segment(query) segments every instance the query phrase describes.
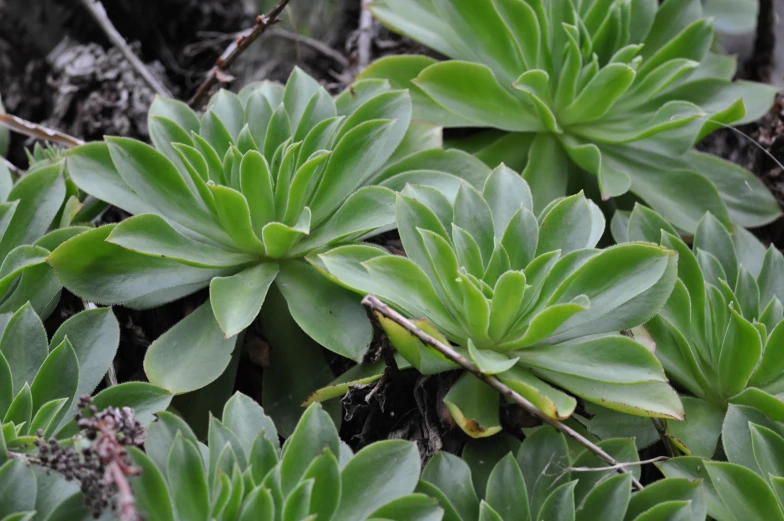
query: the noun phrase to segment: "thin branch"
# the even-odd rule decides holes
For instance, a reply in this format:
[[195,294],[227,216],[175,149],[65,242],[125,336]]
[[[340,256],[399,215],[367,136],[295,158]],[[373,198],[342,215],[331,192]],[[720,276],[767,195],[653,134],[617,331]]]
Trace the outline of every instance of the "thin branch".
[[132,50],[128,44],[114,26],[108,16],[102,4],[97,0],[81,0],[82,4],[88,11],[101,28],[113,45],[119,49],[131,65],[146,82],[157,94],[171,98],[171,94],[166,88],[152,73]]
[[82,146],[85,142],[82,140],[59,131],[45,127],[39,124],[33,123],[15,116],[6,114],[0,114],[0,126],[4,126],[19,133],[35,138],[56,143],[67,147]]
[[349,60],[342,54],[320,41],[306,36],[291,32],[277,27],[270,30],[268,34],[271,36],[275,36],[301,43],[315,50],[334,61],[338,64],[345,68],[349,66]]
[[357,72],[360,72],[368,66],[371,60],[372,34],[372,26],[373,18],[369,6],[372,0],[361,0],[361,9],[359,23],[359,33],[357,41]]
[[670,459],[668,456],[659,456],[647,460],[632,462],[618,463],[614,465],[603,467],[568,467],[563,471],[564,473],[571,472],[596,472],[625,469],[629,467],[640,466]]
[[[362,304],[368,308],[397,323],[425,344],[435,349],[452,361],[458,364],[495,389],[500,393],[522,407],[528,412],[553,428],[576,441],[598,457],[613,467],[621,474],[629,473],[615,459],[601,448],[570,427],[558,421],[551,418],[538,409],[534,404],[493,376],[483,374],[473,363],[449,346],[442,343],[438,340],[420,329],[409,320],[385,304],[373,295],[368,295],[362,300]],[[637,490],[642,490],[643,486],[637,479],[632,476],[632,483]]]
[[271,26],[278,22],[280,15],[289,2],[289,0],[280,0],[266,15],[260,16],[256,19],[256,24],[250,31],[247,36],[241,36],[227,48],[204,80],[188,103],[193,108],[198,108],[213,86],[218,83],[220,78],[234,63],[243,52]]
[[4,164],[8,169],[11,173],[17,176],[21,176],[22,175],[22,171],[15,165],[5,158],[3,158],[3,162]]

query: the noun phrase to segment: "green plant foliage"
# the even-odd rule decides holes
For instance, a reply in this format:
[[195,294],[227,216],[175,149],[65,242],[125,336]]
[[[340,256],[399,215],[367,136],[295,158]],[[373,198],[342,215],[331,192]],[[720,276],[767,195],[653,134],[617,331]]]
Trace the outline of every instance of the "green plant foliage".
[[743,519],[755,519],[777,521],[784,520],[784,464],[784,430],[780,422],[774,422],[751,407],[731,405],[729,415],[734,417],[724,431],[724,444],[728,449],[727,456],[728,462],[709,461],[696,457],[680,457],[656,464],[666,476],[703,480],[702,488],[706,496],[709,515],[717,521],[731,521]]
[[74,223],[83,217],[80,213],[82,206],[79,200],[76,187],[64,176],[62,163],[40,164],[35,165],[16,182],[4,165],[0,165],[0,260],[0,313],[12,313],[29,301],[39,315],[45,317],[49,315],[58,301],[62,286],[45,260],[52,250],[64,240],[90,228]]
[[778,421],[784,419],[784,403],[778,397],[784,390],[784,309],[782,305],[784,282],[784,256],[772,246],[766,252],[751,234],[738,227],[733,236],[712,214],[706,214],[698,226],[691,249],[659,215],[639,205],[629,214],[618,213],[614,219],[612,227],[616,240],[652,240],[679,251],[678,281],[670,299],[659,315],[647,323],[646,327],[656,344],[656,353],[670,378],[686,391],[682,397],[687,419],[683,422],[669,422],[668,432],[687,453],[705,457],[713,457],[729,404],[748,405],[764,411]]
[[[613,470],[606,470],[606,464],[587,450],[572,455],[563,436],[550,427],[542,427],[527,436],[518,450],[501,453],[490,459],[475,460],[468,454],[474,450],[470,443],[464,450],[464,460],[447,453],[437,453],[426,466],[417,490],[437,498],[445,511],[444,520],[453,521],[702,521],[706,518],[706,498],[698,479],[670,478],[648,485],[644,491],[632,493],[631,474],[622,475]],[[618,460],[636,462],[640,460],[631,439],[608,439],[598,445]],[[629,471],[639,478],[639,467]],[[489,472],[481,470],[480,465],[489,468]]]
[[[61,474],[51,474],[35,466],[30,466],[19,459],[9,459],[8,452],[35,457],[38,450],[34,443],[42,431],[44,439],[56,438],[71,443],[78,430],[76,419],[78,397],[92,394],[102,381],[114,358],[119,344],[120,328],[110,308],[91,309],[77,314],[65,321],[49,340],[41,321],[29,303],[13,314],[0,315],[2,330],[0,337],[0,516],[29,511],[29,517],[20,518],[37,520],[50,519],[89,519],[82,506],[82,496],[78,484],[67,480]],[[95,396],[93,402],[100,410],[109,406],[134,408],[139,422],[146,424],[153,420],[154,414],[167,408],[173,396],[165,390],[144,382],[127,382],[105,389]]]
[[[40,319],[29,303],[12,314],[0,315],[2,330],[0,337],[0,416],[7,446],[16,450],[33,450],[32,441],[36,438],[38,429],[43,430],[45,436],[69,437],[77,430],[74,418],[78,397],[92,394],[101,382],[112,363],[118,348],[120,333],[119,325],[110,308],[100,308],[83,311],[65,321],[49,340]],[[139,422],[146,423],[153,419],[153,414],[167,407],[172,397],[167,391],[147,383],[129,382],[105,389],[94,397],[95,406],[135,407]]]
[[275,425],[260,406],[247,396],[238,393],[227,402],[221,420],[211,418],[207,445],[200,443],[185,422],[170,413],[161,413],[149,430],[144,452],[131,450],[133,461],[144,470],[141,476],[130,479],[140,511],[148,519],[202,521],[236,521],[317,520],[363,521],[369,519],[382,519],[390,521],[441,520],[441,511],[436,500],[414,492],[420,473],[420,456],[415,444],[398,440],[373,443],[355,454],[340,441],[335,425],[319,404],[313,404],[305,412],[292,435],[281,448]]
[[709,160],[691,148],[697,141],[725,124],[752,122],[768,112],[777,89],[769,85],[733,80],[736,59],[711,53],[714,34],[710,19],[703,18],[701,0],[609,0],[378,0],[370,9],[384,24],[451,59],[443,62],[424,56],[395,56],[381,59],[362,73],[361,78],[388,78],[394,86],[411,88],[415,116],[449,127],[475,127],[483,130],[469,137],[452,140],[450,145],[468,150],[494,167],[502,161],[520,171],[533,188],[537,212],[553,199],[567,194],[574,183],[598,188],[604,200],[631,192],[680,228],[692,233],[704,211],[711,211],[720,221],[750,227],[772,222],[781,212],[766,187],[750,172],[714,157]]
[[[356,295],[330,282],[302,259],[310,253],[370,236],[394,227],[394,189],[405,185],[412,171],[422,171],[421,182],[455,192],[462,178],[481,185],[490,170],[470,155],[432,148],[440,146],[440,129],[430,124],[411,123],[411,102],[407,91],[391,89],[387,81],[363,81],[334,99],[312,78],[296,68],[285,86],[268,82],[248,86],[238,95],[223,90],[214,95],[201,118],[181,102],[157,97],[149,113],[149,129],[155,148],[127,138],[112,138],[73,149],[67,159],[69,175],[84,191],[136,215],[118,224],[104,226],[64,243],[48,259],[67,288],[90,301],[140,308],[152,308],[209,286],[210,300],[205,309],[174,327],[149,350],[145,364],[148,376],[178,394],[213,382],[227,366],[234,340],[258,315],[272,284],[283,296],[291,316],[307,334],[329,350],[358,361],[365,355],[373,331]],[[170,360],[191,360],[198,366],[199,376],[170,379]]]
[[[396,198],[397,225],[407,257],[396,256],[369,245],[347,245],[319,255],[313,262],[347,287],[379,297],[407,316],[418,320],[421,328],[445,342],[454,342],[484,373],[495,375],[555,419],[569,418],[577,402],[559,387],[585,399],[629,414],[675,418],[683,417],[681,405],[654,354],[633,339],[618,333],[650,320],[666,302],[676,281],[677,255],[673,251],[648,243],[627,244],[602,250],[595,247],[606,226],[601,211],[581,194],[556,200],[535,217],[529,187],[519,175],[502,165],[489,176],[482,193],[463,183],[452,205],[443,194],[429,187],[410,185]],[[443,400],[464,431],[477,438],[500,431],[497,393],[468,372],[460,378]],[[431,348],[425,346],[395,323],[380,316],[381,323],[400,354],[424,374],[437,373],[458,367]]]

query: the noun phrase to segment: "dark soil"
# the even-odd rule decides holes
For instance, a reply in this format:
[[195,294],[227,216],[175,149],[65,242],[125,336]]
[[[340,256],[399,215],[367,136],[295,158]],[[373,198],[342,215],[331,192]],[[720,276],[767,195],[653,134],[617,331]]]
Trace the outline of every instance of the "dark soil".
[[[0,0],[0,94],[8,112],[91,141],[108,134],[147,139],[146,112],[154,94],[107,40],[77,0]],[[189,97],[236,33],[253,25],[256,14],[255,0],[110,0],[103,1],[114,24],[153,72],[182,100]],[[440,449],[458,452],[466,438],[444,409],[441,399],[456,375],[446,374],[428,377],[392,368],[380,383],[353,389],[343,398],[344,420],[341,435],[355,449],[378,439],[399,438],[417,441],[424,459]],[[345,57],[345,64],[309,47],[275,35],[266,36],[231,69],[237,85],[263,78],[284,80],[296,64],[337,92],[346,86],[355,74],[360,0],[322,0],[316,5],[295,0],[279,30],[299,32],[317,39]],[[745,136],[730,130],[719,131],[700,144],[702,148],[744,166],[763,179],[784,206],[784,168],[776,158],[784,158],[784,111],[781,98],[768,116],[741,129]],[[205,291],[154,310],[138,311],[118,307],[114,310],[122,328],[121,344],[115,367],[119,381],[144,379],[142,361],[148,345],[206,299]],[[263,369],[269,364],[269,346],[254,328],[247,333],[234,388],[260,400]],[[390,53],[423,52],[420,47],[373,24],[371,53],[374,59]],[[66,292],[47,326],[52,332],[63,320],[82,309],[82,301]],[[504,406],[502,420],[514,433],[537,423],[515,407]],[[12,139],[9,159],[17,165],[26,166],[24,148],[32,143],[16,134]],[[767,75],[770,64],[757,52],[755,60],[740,68],[747,77]],[[756,231],[762,239],[784,247],[784,228],[778,223]],[[327,352],[333,370],[338,373],[348,368],[347,362]],[[105,222],[115,222],[125,217],[114,208],[104,215]],[[390,247],[400,248],[394,234],[378,238]]]

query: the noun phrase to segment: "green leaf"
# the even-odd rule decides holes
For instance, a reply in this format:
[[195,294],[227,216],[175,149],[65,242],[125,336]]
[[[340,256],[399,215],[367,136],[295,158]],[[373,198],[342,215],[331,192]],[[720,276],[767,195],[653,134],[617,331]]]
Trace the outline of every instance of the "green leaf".
[[557,488],[548,496],[539,512],[538,521],[547,521],[551,520],[558,521],[574,521],[575,517],[574,489],[577,482],[573,481],[562,485]]
[[106,240],[111,243],[141,254],[172,260],[195,267],[210,268],[233,267],[251,262],[258,258],[254,255],[229,250],[193,239],[180,232],[159,215],[145,214],[130,218],[117,225]]
[[753,424],[749,424],[754,455],[763,477],[769,479],[773,476],[780,477],[784,476],[784,438],[779,434],[768,428]]
[[569,481],[570,477],[569,473],[563,471],[570,466],[568,447],[563,436],[550,427],[543,427],[526,437],[517,456],[518,463],[524,476],[532,518],[538,518],[543,505],[552,490]]
[[750,470],[741,466],[730,463],[716,462],[705,462],[706,468],[719,495],[729,510],[736,519],[760,519],[781,520],[784,516],[774,494],[763,479]]
[[[612,439],[600,441],[596,444],[617,461],[628,462],[638,462],[639,458],[634,440],[627,438],[622,439]],[[618,471],[610,470],[580,473],[580,478],[574,489],[575,503],[581,505],[592,489],[605,480],[616,475]],[[583,468],[605,468],[607,463],[586,448],[576,456],[572,463],[574,467]],[[639,479],[640,475],[639,467],[632,467],[628,470],[635,478]]]
[[281,484],[284,495],[289,494],[301,480],[313,460],[328,449],[334,454],[339,453],[339,440],[337,431],[334,424],[329,416],[319,404],[312,404],[304,413],[296,428],[284,447],[281,459]]
[[15,513],[34,510],[36,494],[35,495],[36,485],[35,476],[30,468],[21,461],[9,460],[0,467],[0,519]]
[[99,303],[124,303],[129,306],[150,307],[174,300],[206,286],[213,277],[229,274],[234,271],[230,269],[207,269],[188,266],[169,260],[140,255],[105,241],[116,225],[108,225],[76,236],[59,246],[46,260],[54,267],[57,275],[68,288],[85,299]]
[[271,494],[267,489],[260,485],[253,490],[245,499],[242,509],[239,515],[239,521],[254,521],[264,519],[275,519],[275,505]]
[[383,519],[391,521],[441,521],[444,514],[437,500],[422,494],[413,494],[404,496],[389,502],[371,515],[372,519]]
[[712,458],[715,452],[725,413],[720,407],[705,400],[688,396],[682,396],[681,400],[683,404],[686,420],[679,422],[668,422],[667,429],[668,434],[676,438],[679,444],[683,445],[693,455],[705,458]]
[[420,472],[420,463],[419,452],[413,443],[400,440],[389,440],[375,443],[358,452],[340,473],[343,486],[340,506],[333,518],[349,521],[360,521],[387,503],[413,492]]
[[148,426],[157,416],[159,412],[166,410],[172,399],[172,395],[164,389],[145,382],[124,382],[117,385],[104,389],[95,396],[93,400],[94,405],[100,410],[104,409],[110,406],[118,408],[129,407],[134,410],[136,420],[144,426]]
[[300,327],[311,337],[329,350],[357,361],[361,360],[367,350],[372,339],[372,328],[357,296],[335,284],[304,261],[292,261],[282,262],[276,284],[285,298],[291,315]]
[[320,184],[310,204],[313,214],[314,227],[322,222],[339,207],[346,198],[360,187],[374,171],[367,168],[381,155],[396,123],[388,120],[366,121],[355,127],[340,139],[329,159]]
[[33,409],[32,396],[29,385],[27,382],[10,403],[1,422],[6,423],[13,423],[20,426],[24,424],[21,434],[27,434],[32,420],[32,411]]
[[174,443],[175,438],[178,433],[186,440],[191,442],[194,446],[198,446],[198,441],[195,435],[187,423],[180,417],[165,411],[163,411],[158,414],[155,422],[151,423],[148,429],[145,442],[145,451],[147,455],[156,465],[165,476],[167,473],[169,456]]
[[137,511],[147,519],[151,521],[174,521],[175,517],[172,502],[166,482],[163,476],[151,459],[140,450],[135,447],[129,447],[129,454],[135,466],[142,470],[141,474],[130,478],[129,482],[132,488],[137,507]]
[[498,462],[489,477],[487,487],[486,501],[499,515],[505,521],[530,521],[530,516],[526,486],[522,473],[515,458],[512,454],[508,454]]
[[545,130],[539,118],[538,112],[533,103],[523,96],[515,96],[510,89],[505,89],[497,79],[490,68],[484,65],[460,61],[448,61],[434,64],[423,70],[413,82],[438,104],[448,111],[464,119],[471,121],[474,126],[499,128],[504,130],[525,132]]
[[62,163],[57,163],[28,173],[13,186],[7,197],[8,202],[17,202],[13,216],[0,240],[0,258],[5,258],[11,250],[22,244],[29,244],[34,242],[46,233],[56,217],[66,197],[65,181],[62,172]]
[[498,353],[494,351],[477,349],[472,340],[468,339],[468,345],[469,355],[471,359],[477,367],[483,374],[492,375],[505,372],[512,368],[520,358],[510,358],[502,353]]
[[77,355],[67,337],[55,348],[49,354],[42,364],[31,385],[31,391],[34,407],[33,412],[34,416],[47,402],[60,399],[66,399],[65,404],[53,422],[53,428],[57,427],[74,399],[78,388],[80,371]]
[[339,462],[329,449],[325,449],[324,453],[313,460],[303,476],[303,480],[313,480],[314,484],[311,496],[309,513],[324,519],[331,519],[340,502],[342,489]]
[[726,282],[734,287],[738,276],[738,263],[733,241],[731,235],[721,222],[709,213],[706,214],[698,225],[694,238],[694,248],[709,252],[715,256],[720,262],[724,272],[727,276]]
[[722,344],[720,357],[718,362],[719,384],[722,392],[727,396],[732,396],[743,390],[757,365],[760,359],[762,351],[761,339],[758,332],[754,326],[739,315],[737,311],[730,307],[731,314],[728,328]]
[[434,486],[451,504],[461,519],[476,519],[479,508],[479,502],[473,487],[470,469],[464,461],[457,457],[445,452],[437,452],[425,467],[422,476],[422,481]]
[[112,160],[121,177],[136,193],[140,194],[156,208],[155,212],[195,231],[219,240],[226,240],[226,236],[216,225],[201,201],[196,200],[183,179],[168,159],[152,148],[138,141],[126,138],[107,138],[108,145]]
[[444,403],[457,424],[467,434],[474,438],[488,437],[500,432],[501,428],[498,412],[499,395],[495,390],[472,374],[466,372],[452,386],[444,399]]
[[643,490],[633,495],[627,509],[625,519],[630,521],[636,519],[645,512],[661,504],[671,501],[688,501],[693,515],[693,519],[704,519],[706,514],[706,501],[702,490],[703,486],[700,480],[690,480],[683,478],[671,478],[652,483]]
[[707,154],[692,150],[686,156],[689,163],[696,171],[710,180],[717,188],[733,222],[745,227],[757,227],[775,220],[782,212],[769,191],[759,179],[747,170],[713,155]]
[[226,338],[231,338],[238,334],[252,323],[261,309],[268,290],[279,271],[277,263],[262,262],[230,277],[219,277],[213,278],[210,284],[210,301],[213,312]]
[[72,316],[61,325],[51,339],[51,345],[58,345],[67,338],[73,347],[79,361],[79,385],[76,392],[76,396],[92,394],[105,375],[115,356],[120,340],[120,328],[111,308],[98,308],[84,311]]
[[753,471],[759,475],[763,475],[757,464],[753,449],[752,437],[749,427],[750,422],[777,431],[777,425],[762,412],[749,406],[729,404],[722,428],[722,445],[728,461],[735,464],[741,465]]
[[[262,395],[262,404],[267,414],[272,417],[281,436],[286,437],[291,435],[304,411],[302,405],[313,392],[329,384],[334,378],[320,346],[300,329],[289,313],[287,305],[276,284],[270,289],[261,314],[261,332],[271,345],[270,369],[264,371]],[[327,411],[333,412],[333,408],[328,406]]]
[[575,410],[577,403],[575,399],[567,394],[551,386],[536,376],[530,370],[518,365],[498,376],[501,381],[530,401],[540,410],[549,417],[560,420],[568,418]]
[[621,475],[610,477],[599,483],[589,491],[582,505],[576,512],[576,521],[590,521],[594,519],[601,519],[605,521],[623,521],[625,512],[631,496],[631,475],[626,473]]
[[168,460],[167,475],[173,501],[177,514],[177,518],[198,521],[207,521],[209,517],[209,491],[205,477],[200,454],[195,444],[178,432],[174,440]]
[[226,404],[223,413],[223,422],[237,437],[246,452],[250,454],[256,436],[260,433],[275,446],[279,445],[277,430],[272,420],[265,414],[264,410],[256,401],[237,391]]
[[39,317],[28,303],[17,311],[10,319],[5,327],[0,340],[0,351],[8,364],[13,384],[11,391],[12,396],[16,396],[23,387],[32,383],[47,356],[49,351],[46,331]]
[[181,394],[199,389],[216,380],[223,372],[229,364],[236,342],[235,338],[226,339],[213,314],[210,304],[206,302],[154,341],[146,353],[144,363],[145,372],[151,383],[159,386],[174,394]]

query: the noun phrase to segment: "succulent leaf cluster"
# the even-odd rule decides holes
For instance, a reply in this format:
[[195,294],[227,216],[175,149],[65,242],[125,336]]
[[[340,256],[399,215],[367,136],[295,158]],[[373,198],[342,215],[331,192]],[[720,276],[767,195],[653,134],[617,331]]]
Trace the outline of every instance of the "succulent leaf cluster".
[[[596,205],[580,194],[556,200],[535,217],[528,184],[514,172],[502,165],[491,174],[481,192],[463,183],[451,205],[445,194],[426,186],[408,185],[396,198],[397,227],[407,256],[396,256],[371,245],[342,245],[311,260],[337,281],[358,292],[374,294],[411,319],[423,319],[422,327],[446,342],[455,342],[483,373],[495,375],[555,419],[568,418],[575,409],[576,400],[561,389],[603,406],[632,414],[681,418],[682,408],[655,356],[645,346],[618,332],[637,327],[652,318],[668,299],[677,278],[677,254],[651,243],[631,243],[604,249],[595,248],[604,231],[605,219]],[[487,436],[499,431],[496,392],[467,372],[444,399],[459,424],[472,436]],[[421,373],[432,374],[458,367],[383,317],[379,318],[400,354]]]
[[[350,359],[361,360],[372,340],[372,329],[356,296],[326,279],[302,259],[310,253],[369,237],[394,227],[394,189],[402,188],[415,171],[420,182],[448,190],[464,180],[481,185],[490,169],[468,154],[434,148],[440,146],[440,129],[431,124],[412,122],[409,92],[392,89],[385,80],[361,81],[335,98],[303,71],[295,69],[285,86],[267,81],[250,85],[237,94],[222,90],[213,96],[201,117],[181,102],[157,97],[148,116],[153,147],[132,139],[116,137],[78,147],[68,153],[67,170],[74,182],[87,192],[135,215],[119,224],[105,225],[61,245],[48,259],[67,288],[82,297],[103,304],[121,304],[135,308],[152,308],[208,287],[210,298],[207,310],[187,325],[176,326],[147,356],[147,376],[176,393],[202,388],[220,375],[230,362],[225,353],[193,338],[235,338],[255,320],[272,285],[284,297],[288,311],[301,329],[323,346]],[[155,355],[172,356],[172,344],[180,346],[176,356],[200,357],[210,369],[203,379],[191,378],[186,383],[164,376],[174,369]]]
[[161,413],[149,429],[144,452],[131,449],[131,457],[144,472],[131,481],[142,515],[163,519],[234,521],[238,520],[275,521],[280,519],[362,521],[372,519],[399,521],[415,519],[441,519],[441,511],[435,499],[414,493],[420,473],[419,453],[414,443],[398,440],[383,441],[371,444],[355,454],[339,438],[335,425],[318,403],[307,408],[293,433],[281,447],[275,425],[258,404],[248,397],[238,393],[227,402],[221,420],[211,418],[207,445],[201,443],[184,420],[170,413]]
[[679,252],[678,280],[669,300],[660,313],[645,325],[656,344],[656,353],[670,378],[684,390],[682,398],[686,413],[686,422],[670,422],[669,434],[688,453],[704,457],[713,457],[729,404],[751,406],[764,411],[777,421],[784,420],[784,403],[780,398],[784,388],[784,367],[781,354],[784,329],[784,308],[782,304],[784,281],[784,257],[773,245],[766,250],[750,233],[738,227],[732,234],[711,214],[706,214],[700,222],[690,248],[663,218],[645,207],[638,206],[629,214],[616,214],[612,228],[617,241],[650,239]]
[[770,193],[750,172],[729,163],[691,150],[694,144],[723,125],[753,121],[768,112],[776,90],[769,85],[733,80],[736,60],[711,52],[714,36],[711,19],[703,16],[701,0],[548,0],[380,0],[372,4],[373,13],[384,24],[449,58],[446,62],[423,56],[395,56],[381,59],[362,74],[362,78],[388,78],[394,86],[411,88],[416,116],[450,127],[482,128],[480,133],[451,141],[450,145],[471,151],[494,167],[502,161],[522,172],[533,188],[537,212],[553,199],[565,195],[574,183],[597,187],[603,199],[616,198],[630,191],[679,228],[692,233],[704,211],[710,211],[726,225],[758,226],[774,220],[781,213]]
[[784,438],[784,430],[780,421],[774,421],[759,410],[745,405],[730,405],[722,435],[727,461],[712,461],[693,456],[683,456],[656,464],[666,476],[702,480],[701,488],[706,496],[709,516],[717,521],[730,521],[738,519],[768,519],[778,521],[784,519]]
[[[638,468],[623,475],[605,467],[605,463],[587,450],[571,451],[563,435],[548,427],[542,427],[530,433],[522,443],[514,442],[507,453],[470,444],[463,450],[463,459],[441,451],[425,466],[419,488],[438,498],[445,511],[444,519],[459,521],[508,521],[527,520],[568,521],[668,521],[676,520],[703,521],[706,517],[706,498],[700,478],[688,476],[665,479],[648,486],[643,491],[633,493],[631,476],[640,477]],[[613,456],[631,463],[640,461],[633,440],[618,438],[601,441],[598,446]]]

